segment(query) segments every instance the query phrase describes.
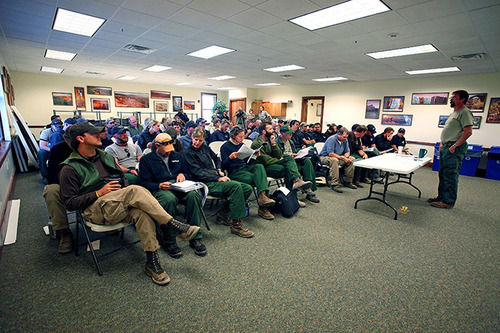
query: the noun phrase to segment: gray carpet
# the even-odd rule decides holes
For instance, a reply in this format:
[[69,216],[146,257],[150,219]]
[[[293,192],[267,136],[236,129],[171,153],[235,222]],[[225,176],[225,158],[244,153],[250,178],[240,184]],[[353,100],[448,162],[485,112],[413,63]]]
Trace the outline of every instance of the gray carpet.
[[[0,266],[0,332],[89,332],[305,332],[499,332],[500,325],[500,181],[461,176],[458,202],[453,210],[440,210],[429,206],[425,200],[436,195],[437,173],[426,167],[417,171],[414,182],[422,191],[422,198],[417,198],[417,192],[407,185],[399,184],[390,186],[388,199],[395,207],[408,206],[409,212],[395,221],[391,210],[377,201],[364,201],[354,210],[354,201],[367,194],[367,188],[336,193],[325,187],[318,189],[319,204],[309,203],[291,219],[279,217],[272,222],[258,218],[255,202],[251,208],[251,217],[243,221],[257,235],[252,239],[243,239],[231,234],[228,227],[211,224],[213,231],[202,230],[209,254],[202,258],[196,256],[185,241],[179,241],[185,257],[175,260],[161,250],[162,264],[173,281],[165,287],[155,286],[143,272],[145,257],[139,244],[101,260],[104,276],[98,277],[90,255],[60,255],[56,253],[57,242],[41,233],[49,218],[41,194],[43,188],[36,173],[18,175],[14,197],[22,199],[17,243],[4,248]],[[112,237],[102,243],[103,251],[120,240]],[[128,230],[125,238],[136,239],[133,230]]]

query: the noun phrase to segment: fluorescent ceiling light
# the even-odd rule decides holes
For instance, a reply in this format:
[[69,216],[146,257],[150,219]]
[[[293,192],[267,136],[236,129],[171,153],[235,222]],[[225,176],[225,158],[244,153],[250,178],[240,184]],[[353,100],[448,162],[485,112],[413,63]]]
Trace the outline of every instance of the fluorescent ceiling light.
[[201,58],[205,59],[209,59],[213,57],[232,52],[236,51],[235,50],[222,47],[213,45],[213,46],[208,47],[188,54],[187,55]]
[[390,10],[392,10],[381,1],[377,0],[352,0],[314,12],[292,19],[289,21],[310,30],[314,30],[354,20],[361,18],[370,16]]
[[157,72],[161,72],[173,68],[171,67],[164,66],[158,65],[154,65],[143,69],[145,71]]
[[64,69],[60,68],[48,67],[42,66],[41,69],[42,72],[54,73],[58,73],[58,74],[63,72]]
[[365,54],[375,59],[380,59],[394,57],[411,55],[418,54],[435,52],[439,52],[434,46],[430,44],[423,45],[410,47],[377,52],[367,53]]
[[99,18],[71,11],[66,10],[58,7],[57,11],[53,26],[54,30],[62,31],[90,37],[94,35],[95,33],[102,25],[106,20]]
[[221,76],[214,77],[208,78],[211,80],[224,80],[236,78],[234,76],[224,75]]
[[181,82],[174,84],[180,86],[189,85],[193,83],[185,82]]
[[232,90],[236,88],[233,87],[220,87],[222,88],[218,88],[218,90]]
[[406,71],[404,72],[410,75],[427,74],[441,73],[446,72],[451,72],[460,71],[460,68],[456,67],[447,67],[445,68],[438,68],[430,69],[418,70]]
[[262,83],[260,84],[254,84],[257,86],[277,86],[281,84],[276,83]]
[[343,80],[347,80],[347,78],[343,77],[334,77],[328,78],[329,77],[325,78],[311,79],[314,81],[321,82],[336,81]]
[[305,69],[305,67],[294,65],[286,65],[282,66],[269,68],[264,69],[264,70],[272,72],[279,72],[296,70]]
[[137,79],[137,77],[131,76],[123,76],[116,78],[119,80],[132,80]]
[[48,49],[47,48],[45,55],[46,58],[57,59],[57,60],[72,61],[76,55],[76,53],[65,52]]

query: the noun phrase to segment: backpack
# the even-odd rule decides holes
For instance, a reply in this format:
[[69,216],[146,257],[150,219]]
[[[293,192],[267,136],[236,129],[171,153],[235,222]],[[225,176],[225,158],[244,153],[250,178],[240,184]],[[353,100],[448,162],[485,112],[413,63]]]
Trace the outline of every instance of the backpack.
[[271,194],[271,198],[277,202],[274,207],[274,211],[281,213],[282,216],[287,218],[291,217],[298,211],[299,207],[297,196],[295,191],[291,191],[285,187],[280,187]]

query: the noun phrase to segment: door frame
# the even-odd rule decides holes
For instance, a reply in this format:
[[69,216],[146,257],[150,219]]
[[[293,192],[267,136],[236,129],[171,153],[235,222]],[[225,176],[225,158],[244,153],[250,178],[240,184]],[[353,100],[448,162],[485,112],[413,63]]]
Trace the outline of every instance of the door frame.
[[324,108],[325,96],[305,96],[307,97],[302,97],[302,102],[301,113],[300,122],[306,122],[307,118],[307,114],[308,104],[309,100],[321,100],[322,107],[321,110],[321,118],[320,122],[322,127],[323,125]]
[[229,99],[229,117],[232,121],[233,117],[232,107],[231,107],[233,102],[244,102],[244,107],[242,107],[245,112],[246,112],[246,110],[247,98],[231,98],[233,99]]

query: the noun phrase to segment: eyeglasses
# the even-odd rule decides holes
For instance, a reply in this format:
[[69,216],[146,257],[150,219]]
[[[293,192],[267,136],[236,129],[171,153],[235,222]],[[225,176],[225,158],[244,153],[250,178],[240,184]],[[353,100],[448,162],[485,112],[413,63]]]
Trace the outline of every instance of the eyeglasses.
[[173,144],[174,140],[169,140],[171,141],[159,142],[157,142],[161,145],[166,145]]
[[127,153],[127,158],[131,157],[130,156],[130,153],[128,149],[126,148],[124,148],[125,153]]

